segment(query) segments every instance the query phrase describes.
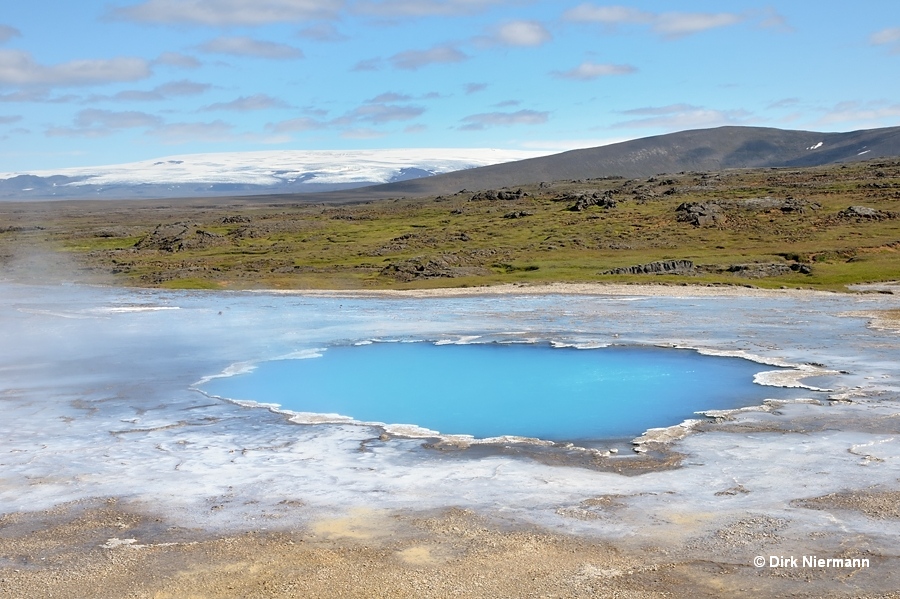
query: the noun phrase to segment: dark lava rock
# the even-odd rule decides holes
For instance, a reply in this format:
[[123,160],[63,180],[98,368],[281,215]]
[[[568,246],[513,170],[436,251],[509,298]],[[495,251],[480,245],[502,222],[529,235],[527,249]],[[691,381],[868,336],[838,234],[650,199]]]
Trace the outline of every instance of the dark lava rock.
[[381,274],[390,276],[400,281],[407,282],[418,279],[429,278],[451,278],[467,276],[492,274],[489,269],[464,264],[459,256],[452,254],[447,254],[431,258],[417,257],[390,264],[381,270]]
[[821,209],[821,204],[800,199],[791,198],[789,197],[777,208],[784,213],[803,213],[809,210],[813,210],[813,211]]
[[232,216],[227,216],[222,218],[221,221],[224,224],[234,224],[249,223],[252,221],[249,217],[242,215],[236,215]]
[[525,217],[529,216],[533,216],[533,213],[525,211],[513,211],[503,215],[503,218],[508,219],[516,219]]
[[879,219],[883,218],[887,215],[873,208],[862,206],[850,206],[839,213],[839,216],[847,218]]
[[171,224],[160,224],[148,235],[136,243],[134,247],[138,249],[148,249],[173,252],[219,246],[229,244],[228,240],[220,235],[199,229],[195,224],[183,222]]
[[528,195],[521,189],[517,189],[516,191],[502,190],[488,190],[479,192],[473,195],[470,199],[470,201],[486,200],[517,200],[525,197]]
[[603,272],[602,274],[690,274],[694,272],[695,268],[693,262],[688,260],[669,260],[667,261],[657,261],[645,264],[618,268]]
[[727,218],[722,207],[718,203],[712,202],[686,202],[679,205],[676,209],[676,217],[679,222],[687,222],[695,226],[720,225],[727,222]]
[[784,200],[770,197],[758,197],[756,198],[748,198],[736,200],[733,203],[739,207],[754,210],[779,210],[783,213],[804,213],[808,210],[818,210],[822,207],[820,204],[806,200],[789,197]]
[[0,227],[0,233],[15,232],[20,232],[35,231],[44,230],[45,228],[41,226],[9,226],[7,227]]
[[[801,271],[805,265],[797,265],[799,268],[793,268],[794,265],[790,265],[782,263],[751,263],[749,264],[738,264],[730,266],[727,270],[738,276],[749,278],[762,278],[787,274],[797,270]],[[805,266],[807,272],[803,274],[811,274],[808,266]]]
[[567,201],[574,201],[574,204],[568,209],[571,211],[582,211],[590,207],[595,206],[601,207],[609,209],[617,207],[617,202],[611,191],[608,190],[602,193],[592,192],[568,194],[559,199]]

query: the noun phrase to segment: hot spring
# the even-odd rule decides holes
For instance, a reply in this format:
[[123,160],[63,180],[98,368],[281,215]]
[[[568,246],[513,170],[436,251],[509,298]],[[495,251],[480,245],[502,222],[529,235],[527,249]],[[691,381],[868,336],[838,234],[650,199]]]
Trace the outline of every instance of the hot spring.
[[234,376],[213,378],[200,386],[205,393],[234,400],[278,404],[283,411],[339,415],[361,422],[413,425],[443,434],[460,434],[486,438],[510,435],[556,441],[596,440],[635,437],[650,428],[670,426],[694,417],[697,411],[734,408],[758,404],[765,398],[784,397],[786,390],[754,384],[754,374],[773,368],[740,358],[705,356],[693,350],[619,346],[591,349],[560,348],[539,344],[436,344],[420,342],[333,346],[308,359],[283,359],[259,363],[252,371]]

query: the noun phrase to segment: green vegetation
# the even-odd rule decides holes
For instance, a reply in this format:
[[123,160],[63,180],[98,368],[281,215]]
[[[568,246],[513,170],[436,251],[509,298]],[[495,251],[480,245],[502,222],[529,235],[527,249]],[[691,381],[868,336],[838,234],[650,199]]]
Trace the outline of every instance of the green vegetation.
[[[274,204],[267,199],[176,202],[82,202],[0,205],[0,259],[12,265],[15,256],[33,250],[65,252],[92,278],[128,285],[180,288],[416,288],[564,281],[720,284],[843,290],[846,284],[900,279],[900,161],[879,160],[864,163],[804,169],[767,169],[661,175],[645,180],[603,179],[524,186],[512,199],[491,199],[489,194],[460,193],[445,197],[378,201],[354,205],[310,205],[302,203]],[[693,267],[653,274],[607,274],[612,270],[671,260],[691,261]],[[579,198],[592,198],[599,204],[576,211],[571,209]],[[864,207],[862,212],[847,211],[852,205]]]

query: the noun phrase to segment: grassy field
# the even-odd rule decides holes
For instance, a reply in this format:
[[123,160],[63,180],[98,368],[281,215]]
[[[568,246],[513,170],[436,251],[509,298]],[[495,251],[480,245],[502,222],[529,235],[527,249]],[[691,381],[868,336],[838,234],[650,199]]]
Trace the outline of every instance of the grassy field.
[[[351,205],[308,205],[298,195],[295,203],[274,203],[266,198],[177,201],[87,201],[0,204],[0,262],[16,276],[40,275],[41,268],[62,269],[83,279],[135,286],[175,288],[359,288],[364,289],[474,286],[514,282],[614,282],[723,284],[841,290],[852,283],[900,280],[900,160],[879,160],[841,166],[670,174],[639,180],[609,178],[522,186],[522,193],[486,194],[463,191],[447,197],[387,200]],[[670,260],[690,261],[690,265],[657,274],[609,273],[614,270]],[[602,204],[572,211],[579,198],[592,198]],[[43,256],[39,267],[32,256]]]

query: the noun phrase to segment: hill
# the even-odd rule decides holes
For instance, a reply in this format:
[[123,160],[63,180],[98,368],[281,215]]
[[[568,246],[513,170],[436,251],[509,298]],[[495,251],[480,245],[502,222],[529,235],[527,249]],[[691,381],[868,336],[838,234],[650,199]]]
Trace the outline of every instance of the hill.
[[691,171],[712,172],[724,169],[818,166],[900,156],[900,127],[865,130],[843,133],[826,133],[769,128],[728,126],[716,128],[686,131],[650,137],[594,148],[575,150],[547,156],[459,171],[423,178],[358,189],[348,193],[323,194],[318,196],[321,201],[405,196],[410,197],[445,195],[464,189],[481,190],[564,180],[593,179],[615,176],[630,178],[644,178],[658,174]]

